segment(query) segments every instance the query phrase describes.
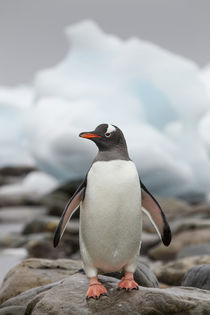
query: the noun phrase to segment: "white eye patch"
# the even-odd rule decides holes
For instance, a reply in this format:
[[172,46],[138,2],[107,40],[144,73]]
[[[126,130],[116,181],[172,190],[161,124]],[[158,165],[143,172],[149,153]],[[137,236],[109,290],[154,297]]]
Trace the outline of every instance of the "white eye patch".
[[109,124],[108,125],[108,129],[107,127],[106,133],[110,133],[114,131],[116,131],[116,129],[113,125]]

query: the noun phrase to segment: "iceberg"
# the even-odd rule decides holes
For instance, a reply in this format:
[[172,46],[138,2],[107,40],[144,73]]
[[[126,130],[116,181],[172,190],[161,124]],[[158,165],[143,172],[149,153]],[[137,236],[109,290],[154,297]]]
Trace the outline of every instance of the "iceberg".
[[0,125],[1,129],[0,136],[0,166],[21,165],[34,165],[34,160],[29,152],[26,147],[25,127],[25,123],[29,114],[30,109],[33,103],[34,93],[33,88],[26,86],[18,86],[13,88],[1,86],[0,89]]
[[59,182],[84,177],[96,153],[96,148],[92,143],[78,137],[81,131],[91,130],[101,123],[110,123],[116,125],[122,129],[126,138],[131,158],[136,164],[142,179],[145,183],[154,193],[167,196],[175,196],[190,193],[207,193],[210,189],[210,177],[209,140],[207,136],[210,107],[210,96],[204,80],[201,76],[201,69],[192,61],[177,55],[149,42],[134,38],[123,40],[111,34],[106,34],[93,21],[84,21],[67,28],[66,33],[69,44],[69,50],[64,60],[52,68],[43,70],[36,74],[32,87],[34,97],[31,105],[24,110],[27,115],[27,119],[24,124],[24,138],[26,150],[41,171],[52,174]]

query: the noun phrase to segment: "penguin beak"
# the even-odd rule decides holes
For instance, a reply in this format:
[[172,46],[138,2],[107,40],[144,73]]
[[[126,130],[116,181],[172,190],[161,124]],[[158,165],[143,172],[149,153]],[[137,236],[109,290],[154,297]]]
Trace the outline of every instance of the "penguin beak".
[[100,138],[102,137],[98,135],[91,132],[83,132],[79,134],[80,137],[89,139],[94,138]]

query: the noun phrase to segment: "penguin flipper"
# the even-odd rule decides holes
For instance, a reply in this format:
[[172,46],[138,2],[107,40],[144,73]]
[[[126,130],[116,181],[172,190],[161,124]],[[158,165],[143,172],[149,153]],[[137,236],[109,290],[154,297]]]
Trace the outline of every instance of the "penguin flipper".
[[54,247],[58,247],[57,246],[63,234],[70,219],[73,214],[79,207],[81,201],[84,200],[85,191],[86,187],[86,182],[87,180],[86,177],[82,184],[78,187],[76,191],[70,199],[65,207],[64,211],[63,212],[59,223],[57,227],[54,235],[54,239],[53,241]]
[[156,199],[153,196],[148,190],[142,182],[140,181],[141,186],[142,200],[142,209],[144,213],[148,216],[155,228],[162,241],[165,246],[169,246],[169,245],[171,241],[171,231],[169,225],[167,221],[164,213]]

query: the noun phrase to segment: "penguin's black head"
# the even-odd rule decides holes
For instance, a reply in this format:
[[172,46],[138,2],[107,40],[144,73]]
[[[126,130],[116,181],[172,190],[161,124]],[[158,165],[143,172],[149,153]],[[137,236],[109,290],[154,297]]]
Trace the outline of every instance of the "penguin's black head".
[[95,130],[93,131],[87,132],[83,132],[79,134],[80,137],[89,139],[93,141],[98,147],[100,151],[103,151],[112,150],[119,147],[123,148],[127,150],[127,147],[125,139],[123,134],[121,130],[117,127],[113,125],[109,124],[102,124],[98,126],[97,126]]

